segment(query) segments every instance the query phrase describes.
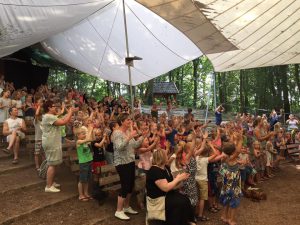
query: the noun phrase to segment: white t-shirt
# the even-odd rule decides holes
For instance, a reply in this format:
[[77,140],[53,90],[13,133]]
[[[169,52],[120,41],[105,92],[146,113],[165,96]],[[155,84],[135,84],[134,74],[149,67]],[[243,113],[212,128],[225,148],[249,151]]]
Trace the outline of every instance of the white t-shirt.
[[297,123],[297,121],[295,120],[289,120],[288,125],[288,130],[297,129],[298,128]]
[[170,169],[172,173],[175,172],[179,171],[179,170],[176,166],[176,154],[175,153],[173,154],[169,157],[174,159],[173,160],[170,165]]
[[195,178],[197,180],[204,181],[208,181],[207,170],[208,165],[209,161],[208,162],[208,157],[204,157],[198,156],[196,158],[197,166],[197,170]]

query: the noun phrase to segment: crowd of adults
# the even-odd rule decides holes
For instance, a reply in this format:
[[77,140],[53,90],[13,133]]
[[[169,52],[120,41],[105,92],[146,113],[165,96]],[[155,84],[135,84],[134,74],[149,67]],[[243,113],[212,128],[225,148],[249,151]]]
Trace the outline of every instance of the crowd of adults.
[[239,114],[230,121],[222,122],[222,113],[225,109],[220,105],[216,110],[216,125],[212,126],[195,119],[191,109],[183,116],[172,115],[173,102],[167,102],[167,113],[158,114],[159,106],[154,104],[151,109],[151,115],[142,114],[140,102],[136,100],[132,110],[122,95],[116,99],[108,96],[99,102],[73,89],[63,90],[42,85],[35,90],[28,90],[27,88],[15,89],[13,83],[7,82],[1,76],[0,81],[1,96],[0,101],[0,121],[3,125],[3,133],[7,138],[8,146],[2,151],[14,154],[13,164],[18,163],[19,141],[25,137],[26,128],[25,120],[32,121],[35,126],[35,161],[37,171],[45,157],[48,166],[45,192],[53,193],[60,192],[60,185],[55,182],[56,167],[62,163],[62,143],[75,140],[79,162],[80,172],[78,185],[79,201],[90,201],[94,197],[89,193],[88,182],[93,177],[95,182],[93,189],[99,188],[99,178],[102,166],[113,163],[120,178],[121,188],[117,201],[115,216],[122,220],[130,220],[129,215],[139,213],[129,205],[134,186],[137,171],[145,186],[138,196],[138,206],[143,210],[146,204],[149,221],[160,221],[164,224],[175,225],[196,224],[197,220],[208,221],[205,208],[212,213],[217,213],[223,207],[222,220],[231,225],[236,224],[236,210],[239,205],[243,191],[248,187],[272,178],[279,169],[280,161],[285,159],[286,153],[282,147],[290,143],[300,143],[300,132],[298,132],[298,121],[292,114],[286,122],[289,128],[285,129],[280,121],[282,115],[273,110],[269,116],[255,116],[247,113]]

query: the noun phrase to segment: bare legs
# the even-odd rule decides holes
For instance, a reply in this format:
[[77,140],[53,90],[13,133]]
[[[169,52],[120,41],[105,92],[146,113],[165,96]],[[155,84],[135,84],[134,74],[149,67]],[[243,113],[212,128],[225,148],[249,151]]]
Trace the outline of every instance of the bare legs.
[[79,200],[85,199],[89,197],[90,197],[88,191],[88,182],[84,183],[80,182],[78,182],[78,188],[79,196]]
[[19,159],[18,158],[19,151],[20,145],[20,138],[17,136],[16,135],[13,147],[14,159],[15,160]]
[[19,153],[20,143],[20,137],[18,136],[16,131],[13,131],[11,135],[9,137],[9,144],[7,148],[8,150],[12,150],[14,155],[14,159],[13,163],[17,163]]
[[56,170],[56,166],[49,165],[47,172],[47,187],[49,188],[53,185],[54,181],[55,174]]
[[129,206],[131,195],[132,194],[127,194],[126,198],[122,198],[121,196],[118,196],[117,209],[117,211],[122,211],[124,207],[125,208],[128,208]]
[[236,225],[236,221],[235,219],[237,211],[237,208],[232,208],[227,205],[228,206],[224,207],[222,214],[221,219],[224,223],[228,223],[230,225]]

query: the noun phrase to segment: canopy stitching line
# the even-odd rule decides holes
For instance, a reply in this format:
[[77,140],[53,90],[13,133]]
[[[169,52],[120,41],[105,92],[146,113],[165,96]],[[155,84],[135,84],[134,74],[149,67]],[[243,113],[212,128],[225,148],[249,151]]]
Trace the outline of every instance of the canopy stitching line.
[[[218,65],[218,66],[222,66],[223,65],[234,58],[243,53],[243,51],[239,52],[234,56]],[[283,21],[279,23],[279,24],[274,27],[271,28],[273,29],[269,32],[268,32],[261,37],[260,36],[260,40],[266,36],[276,28],[280,26],[282,23],[286,21],[287,20],[283,20]],[[274,40],[283,33],[280,32],[279,34],[275,36],[272,40],[268,41],[269,42],[260,47],[260,49],[264,47],[268,44],[272,42]],[[296,23],[298,23],[296,22],[300,20],[299,19],[297,20],[290,25],[289,27],[285,28],[285,30],[289,29],[291,27]],[[295,14],[299,9],[299,6],[293,13],[289,15],[289,18],[291,18],[291,16]],[[253,42],[249,47],[248,45],[248,48],[254,45],[257,42]],[[246,56],[247,58],[252,55],[256,53],[255,52],[251,53],[252,54]],[[280,11],[281,14],[284,11]],[[262,28],[261,26],[260,30]],[[279,15],[278,13],[277,16]],[[274,19],[273,17],[272,19]],[[224,54],[223,52],[222,54]]]
[[[259,27],[252,33],[243,39],[237,44],[239,44],[243,42],[247,39],[253,35],[257,32],[268,23],[275,18],[270,18],[270,19],[266,21],[263,25],[264,26]],[[258,18],[262,17],[264,14],[280,3],[281,3],[281,0],[280,0],[269,9],[264,12],[257,17]],[[255,22],[255,20],[245,26],[241,29],[232,35],[228,37],[230,38],[238,33],[254,22]],[[211,59],[214,60],[220,57],[226,53],[220,53],[219,55]],[[278,12],[281,13],[282,13],[285,9],[289,7],[291,5],[289,5],[287,6],[280,11]],[[295,0],[290,4],[292,4],[297,0]],[[279,15],[278,13],[277,16]],[[248,46],[249,47],[252,45]]]

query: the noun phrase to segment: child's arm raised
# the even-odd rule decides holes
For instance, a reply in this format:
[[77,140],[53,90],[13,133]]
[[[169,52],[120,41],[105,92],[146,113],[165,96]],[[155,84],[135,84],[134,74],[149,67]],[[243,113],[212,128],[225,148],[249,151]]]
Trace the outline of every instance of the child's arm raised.
[[194,152],[195,156],[197,155],[200,155],[203,151],[205,148],[206,141],[208,136],[208,132],[206,131],[203,135],[203,139],[201,145],[199,149],[196,149],[195,154]]
[[236,142],[235,147],[236,148],[234,153],[230,156],[230,160],[233,160],[237,158],[241,152],[242,145],[243,141],[243,137],[242,133],[238,132],[234,133],[234,134]]
[[212,144],[210,140],[208,143],[208,144],[212,149],[213,150],[213,154],[212,155],[208,157],[208,162],[212,162],[213,158],[214,159],[219,155],[217,150]]
[[105,132],[102,139],[98,144],[97,142],[93,145],[96,146],[97,148],[101,148],[104,147],[107,141],[107,137],[106,139],[107,135]]
[[77,140],[77,143],[78,145],[81,144],[93,141],[92,135],[93,129],[92,124],[90,124],[88,130],[88,132],[85,139],[83,140]]

